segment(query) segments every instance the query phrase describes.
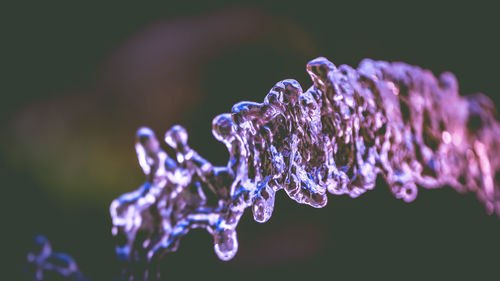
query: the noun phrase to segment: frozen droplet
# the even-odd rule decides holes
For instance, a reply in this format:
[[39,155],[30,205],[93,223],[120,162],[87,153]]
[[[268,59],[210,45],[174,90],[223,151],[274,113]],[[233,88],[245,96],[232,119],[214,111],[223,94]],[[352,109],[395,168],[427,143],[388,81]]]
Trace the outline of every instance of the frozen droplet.
[[253,214],[255,221],[262,223],[267,222],[270,218],[274,209],[275,195],[275,191],[270,186],[266,184],[261,190],[259,196],[255,198],[252,208]]
[[236,255],[238,248],[238,244],[236,232],[237,231],[230,229],[220,231],[216,231],[214,235],[214,248],[215,252],[220,259],[224,261],[227,261],[231,259]]

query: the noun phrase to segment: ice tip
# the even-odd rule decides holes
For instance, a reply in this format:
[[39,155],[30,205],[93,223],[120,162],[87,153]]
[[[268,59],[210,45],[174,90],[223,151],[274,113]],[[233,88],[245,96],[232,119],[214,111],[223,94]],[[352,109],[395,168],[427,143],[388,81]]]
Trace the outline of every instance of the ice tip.
[[175,149],[182,146],[186,146],[187,144],[188,134],[185,128],[180,125],[174,125],[166,132],[165,137],[165,142],[170,146]]

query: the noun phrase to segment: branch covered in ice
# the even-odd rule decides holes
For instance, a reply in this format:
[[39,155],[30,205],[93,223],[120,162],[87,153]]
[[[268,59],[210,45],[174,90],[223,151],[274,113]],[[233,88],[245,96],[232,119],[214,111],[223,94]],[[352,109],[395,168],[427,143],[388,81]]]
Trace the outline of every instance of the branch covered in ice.
[[307,70],[314,84],[304,92],[297,81],[289,79],[277,83],[266,96],[263,103],[243,102],[234,105],[231,112],[214,117],[212,131],[216,139],[225,144],[230,154],[227,166],[215,167],[190,147],[186,130],[178,125],[167,131],[164,141],[177,152],[173,159],[162,150],[154,132],[147,128],[138,129],[136,148],[139,161],[147,180],[138,190],[123,195],[113,201],[110,208],[114,226],[113,234],[120,238],[116,253],[128,263],[152,262],[168,252],[176,251],[182,236],[194,228],[205,228],[214,238],[214,249],[220,259],[228,260],[234,257],[238,248],[236,228],[245,209],[251,207],[255,221],[266,222],[271,217],[274,207],[275,192],[283,189],[289,197],[299,203],[321,208],[327,204],[327,193],[334,195],[346,194],[354,198],[374,188],[378,173],[384,177],[396,197],[410,203],[417,197],[418,187],[435,188],[450,186],[460,192],[475,192],[490,214],[495,213],[500,217],[500,141],[500,128],[493,103],[483,94],[464,96],[458,95],[458,84],[453,74],[444,72],[437,79],[430,71],[406,64],[367,60],[362,61],[357,70],[345,65],[337,67],[325,58],[318,58],[308,63]]

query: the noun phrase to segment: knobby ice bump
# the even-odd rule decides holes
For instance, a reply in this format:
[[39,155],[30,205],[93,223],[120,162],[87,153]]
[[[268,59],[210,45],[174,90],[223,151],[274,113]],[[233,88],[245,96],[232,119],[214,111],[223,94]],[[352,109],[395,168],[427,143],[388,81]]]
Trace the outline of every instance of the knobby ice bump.
[[181,238],[193,228],[205,228],[214,238],[214,250],[221,260],[231,260],[238,250],[236,227],[245,209],[250,207],[255,220],[262,223],[269,220],[273,211],[276,192],[283,189],[289,197],[299,203],[321,208],[328,203],[327,193],[334,195],[346,194],[355,198],[374,188],[378,173],[384,177],[395,197],[411,203],[417,196],[418,186],[429,189],[450,186],[459,192],[475,192],[489,214],[495,213],[500,217],[500,128],[492,101],[483,94],[460,96],[455,75],[445,72],[437,78],[428,70],[398,62],[393,63],[364,59],[356,70],[344,64],[338,67],[321,56],[307,64],[307,71],[314,84],[304,92],[297,80],[288,79],[278,82],[265,97],[263,103],[243,102],[233,105],[232,112],[219,115],[212,120],[212,131],[215,138],[225,144],[229,152],[229,159],[226,166],[214,166],[190,147],[186,130],[177,124],[165,133],[165,141],[175,152],[174,158],[161,149],[159,140],[151,129],[144,127],[137,131],[136,149],[140,165],[146,176],[146,182],[135,191],[122,195],[113,201],[110,208],[114,226],[112,232],[118,239],[117,253],[120,258],[130,263],[155,261],[166,253],[176,251]]

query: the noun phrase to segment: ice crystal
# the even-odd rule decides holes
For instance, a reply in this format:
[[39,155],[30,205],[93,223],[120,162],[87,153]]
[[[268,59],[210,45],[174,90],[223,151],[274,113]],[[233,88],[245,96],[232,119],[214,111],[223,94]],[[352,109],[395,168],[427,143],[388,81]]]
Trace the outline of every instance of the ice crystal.
[[307,71],[313,81],[313,86],[304,91],[296,80],[283,80],[274,85],[262,103],[241,102],[233,106],[232,112],[219,115],[212,120],[212,132],[216,139],[225,144],[229,152],[229,160],[226,166],[219,167],[211,164],[188,145],[188,134],[183,127],[176,125],[166,132],[165,141],[176,153],[173,159],[162,148],[153,131],[144,127],[137,131],[136,149],[139,162],[146,176],[146,182],[137,190],[123,195],[112,202],[113,234],[121,239],[117,248],[118,256],[131,263],[149,262],[177,249],[180,239],[193,228],[203,228],[213,235],[215,252],[221,260],[232,260],[238,249],[236,228],[245,209],[251,207],[254,219],[262,223],[270,220],[274,207],[275,193],[283,189],[289,197],[299,203],[321,208],[327,204],[327,193],[334,195],[346,194],[355,198],[374,188],[378,173],[385,178],[394,196],[408,202],[415,200],[419,187],[434,188],[450,186],[459,192],[475,192],[490,214],[495,213],[500,217],[500,165],[499,148],[500,125],[495,119],[495,109],[490,99],[482,94],[459,96],[456,77],[450,73],[443,73],[437,78],[428,70],[398,62],[393,63],[364,59],[356,70],[344,64],[338,67],[324,58],[317,58],[307,64]]

